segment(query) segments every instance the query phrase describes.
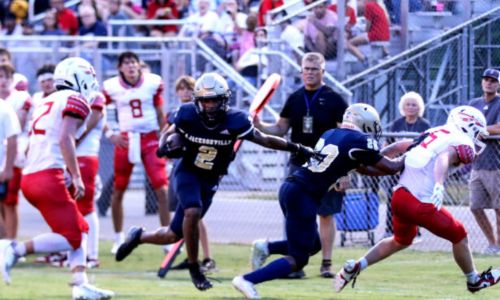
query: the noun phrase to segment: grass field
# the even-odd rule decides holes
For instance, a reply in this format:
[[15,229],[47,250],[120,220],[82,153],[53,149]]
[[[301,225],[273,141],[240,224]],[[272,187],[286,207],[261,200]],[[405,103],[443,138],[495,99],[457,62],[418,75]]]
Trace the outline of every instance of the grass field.
[[[473,295],[467,292],[464,279],[449,253],[426,253],[406,251],[364,271],[358,279],[355,290],[349,286],[340,294],[334,294],[329,279],[323,279],[318,276],[320,257],[317,255],[311,259],[310,265],[306,267],[307,279],[299,280],[277,280],[256,286],[263,299],[445,299],[500,299],[500,285],[480,292]],[[230,284],[233,277],[249,270],[248,259],[250,250],[248,245],[213,245],[212,250],[218,266],[219,272],[212,275],[214,288],[205,292],[198,292],[192,284],[187,271],[171,271],[164,280],[156,277],[156,272],[162,257],[160,248],[152,246],[141,246],[124,262],[116,263],[109,252],[110,243],[102,243],[101,268],[89,271],[89,278],[95,285],[115,291],[119,299],[242,299],[241,294],[235,291]],[[28,257],[28,262],[18,264],[12,271],[12,286],[0,286],[0,299],[68,299],[70,295],[69,280],[69,271],[32,263],[35,257]],[[334,266],[336,270],[348,258],[356,258],[365,252],[365,248],[334,249]],[[500,267],[500,257],[476,256],[476,265],[480,271],[492,265]],[[186,255],[181,253],[180,259]]]

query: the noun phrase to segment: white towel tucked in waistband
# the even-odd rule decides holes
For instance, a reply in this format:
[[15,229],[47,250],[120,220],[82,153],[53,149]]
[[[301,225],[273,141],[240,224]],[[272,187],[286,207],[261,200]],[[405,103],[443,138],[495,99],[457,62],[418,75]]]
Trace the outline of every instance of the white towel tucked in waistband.
[[141,138],[140,133],[138,133],[128,132],[128,156],[129,162],[133,164],[140,163],[141,161]]

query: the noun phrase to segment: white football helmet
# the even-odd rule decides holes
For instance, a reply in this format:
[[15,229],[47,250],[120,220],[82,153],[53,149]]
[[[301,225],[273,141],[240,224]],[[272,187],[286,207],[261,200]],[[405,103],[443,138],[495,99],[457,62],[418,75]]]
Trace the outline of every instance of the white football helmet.
[[460,106],[451,110],[447,120],[447,124],[453,125],[461,132],[471,139],[475,146],[478,155],[483,151],[486,146],[480,139],[488,136],[489,134],[487,130],[487,123],[485,117],[482,112],[475,108],[471,106]]
[[[231,93],[226,80],[223,77],[216,73],[205,73],[195,82],[193,97],[194,97],[194,101],[198,111],[207,123],[214,124],[223,116],[228,109],[229,105],[228,104]],[[217,105],[210,107],[205,105],[205,101],[213,101],[217,102]]]
[[379,139],[382,132],[379,114],[373,106],[363,103],[357,103],[349,106],[346,110],[344,114],[342,123],[343,127],[355,129],[366,133],[372,135],[375,139]]
[[56,67],[54,73],[54,85],[58,90],[69,89],[79,92],[90,104],[91,102],[90,96],[93,92],[99,90],[99,86],[94,69],[90,63],[84,59],[79,57],[71,57],[59,62]]

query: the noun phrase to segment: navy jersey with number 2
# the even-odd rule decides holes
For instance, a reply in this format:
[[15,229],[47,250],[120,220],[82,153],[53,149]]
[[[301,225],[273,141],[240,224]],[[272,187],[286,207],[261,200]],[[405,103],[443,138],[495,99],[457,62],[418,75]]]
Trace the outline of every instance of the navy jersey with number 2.
[[224,119],[213,128],[207,128],[197,111],[194,103],[189,103],[181,106],[175,117],[176,130],[184,137],[187,142],[187,149],[182,158],[181,163],[183,166],[189,168],[202,176],[217,177],[227,173],[227,169],[234,156],[233,147],[237,139],[244,139],[253,135],[254,127],[247,114],[242,111],[230,109],[226,112]]
[[322,159],[311,158],[305,166],[292,173],[292,180],[301,183],[305,190],[316,196],[320,197],[326,193],[332,184],[333,184],[341,177],[346,176],[348,172],[359,167],[361,165],[373,165],[382,159],[379,149],[377,141],[367,134],[352,129],[339,128],[326,131],[317,142],[314,150],[321,154]]

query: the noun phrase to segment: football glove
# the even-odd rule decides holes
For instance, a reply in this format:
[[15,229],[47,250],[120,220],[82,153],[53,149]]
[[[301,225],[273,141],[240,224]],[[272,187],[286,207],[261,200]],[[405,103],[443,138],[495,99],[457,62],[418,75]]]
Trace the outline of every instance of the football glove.
[[156,155],[159,157],[177,158],[181,158],[186,149],[183,137],[177,133],[173,133],[168,136],[163,144],[161,144],[157,150]]
[[445,189],[443,185],[439,183],[436,183],[434,186],[433,193],[431,197],[431,201],[439,212],[440,208],[441,209],[443,202],[444,197],[444,193]]

